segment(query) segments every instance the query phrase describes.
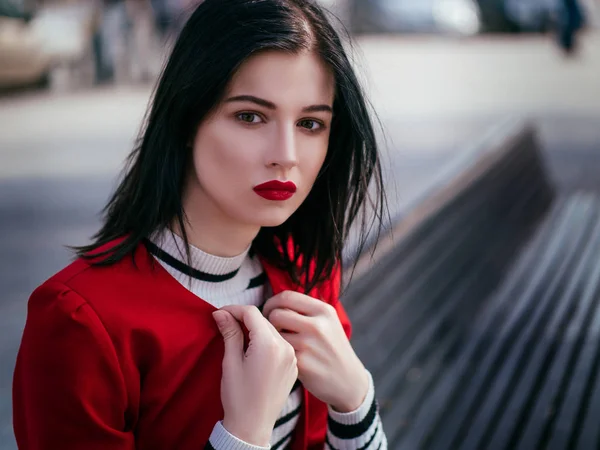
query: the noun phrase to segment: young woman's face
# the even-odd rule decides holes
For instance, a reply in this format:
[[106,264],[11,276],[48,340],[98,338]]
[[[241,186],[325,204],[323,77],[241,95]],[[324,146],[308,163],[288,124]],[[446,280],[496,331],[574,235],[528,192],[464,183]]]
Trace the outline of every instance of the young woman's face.
[[228,220],[248,226],[278,226],[288,219],[307,197],[323,164],[328,147],[335,87],[333,75],[316,54],[305,52],[297,54],[269,51],[250,57],[231,80],[223,100],[198,128],[193,144],[193,172],[187,188],[187,204],[200,213],[215,213]]

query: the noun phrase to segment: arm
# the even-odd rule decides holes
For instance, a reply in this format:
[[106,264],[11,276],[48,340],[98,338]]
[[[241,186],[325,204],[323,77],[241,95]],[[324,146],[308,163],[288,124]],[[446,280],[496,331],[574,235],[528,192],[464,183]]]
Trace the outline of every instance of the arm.
[[[79,295],[60,283],[47,282],[33,293],[28,303],[28,314],[15,369],[13,383],[13,419],[15,435],[19,449],[26,450],[97,450],[135,450],[135,436],[126,421],[128,405],[126,386],[112,341],[104,326],[90,305]],[[198,447],[207,449],[256,450],[266,449],[242,441],[230,433],[218,421],[207,443]]]
[[28,303],[28,314],[15,369],[13,383],[13,419],[15,435],[19,448],[23,450],[81,449],[92,450],[131,450],[135,448],[133,433],[126,431],[127,392],[115,350],[111,340],[103,325],[91,307],[78,295],[62,284],[48,281],[33,293]]
[[354,411],[347,413],[336,412],[331,406],[328,406],[328,422],[326,440],[326,447],[332,450],[336,449],[351,450],[363,449],[376,450],[383,450],[387,449],[387,441],[378,412],[378,406],[375,396],[373,380],[369,372],[369,389],[366,397],[361,406]]
[[[373,380],[371,375],[368,371],[369,387],[363,403],[354,411],[344,413],[336,411],[328,404],[327,409],[327,421],[325,440],[325,447],[334,450],[387,450],[387,442],[378,410],[378,405],[376,400]],[[335,308],[339,319],[349,340],[352,328],[350,320],[342,304],[339,300],[341,281],[341,272],[338,267],[334,273],[329,293],[325,297]],[[313,448],[322,448],[322,441],[313,443]]]

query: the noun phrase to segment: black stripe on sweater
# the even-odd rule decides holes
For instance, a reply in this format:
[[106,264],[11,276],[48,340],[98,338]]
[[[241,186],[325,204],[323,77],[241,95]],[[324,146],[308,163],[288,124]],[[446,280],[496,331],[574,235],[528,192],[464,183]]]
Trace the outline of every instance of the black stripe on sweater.
[[[357,449],[355,450],[365,450],[371,445],[378,433],[380,428],[380,424],[378,424],[375,428],[374,432],[370,438],[364,445]],[[326,442],[329,447],[333,450],[338,450],[331,443],[329,439],[329,435],[327,435],[326,438]]]
[[325,440],[326,445],[330,448],[329,449],[333,450],[337,450],[336,447],[334,447],[331,443],[329,439],[329,437],[330,436],[326,435],[326,442]]
[[280,418],[275,422],[274,429],[278,427],[283,425],[299,415],[301,410],[301,403],[297,408],[292,411],[284,416]]
[[291,393],[295,391],[300,387],[301,383],[299,379],[297,379],[292,388]]
[[211,443],[209,439],[209,442],[208,440],[204,447],[204,450],[216,450]]
[[261,286],[265,284],[267,280],[267,276],[264,272],[259,275],[251,279],[247,288],[246,287],[247,290],[255,288]]
[[360,436],[366,432],[376,419],[377,415],[377,404],[375,399],[374,399],[366,416],[362,421],[357,424],[349,425],[342,424],[336,421],[330,416],[328,416],[328,426],[331,434],[340,439],[353,439]]
[[168,265],[177,270],[193,278],[209,282],[221,282],[229,280],[235,277],[235,275],[239,272],[239,268],[235,271],[220,275],[212,274],[200,271],[180,261],[157,246],[148,239],[144,239],[144,244],[149,252]]
[[272,446],[271,445],[271,450],[276,450],[283,445],[283,444],[287,439],[291,437],[294,432],[294,430],[293,430],[290,432],[282,438],[276,443]]

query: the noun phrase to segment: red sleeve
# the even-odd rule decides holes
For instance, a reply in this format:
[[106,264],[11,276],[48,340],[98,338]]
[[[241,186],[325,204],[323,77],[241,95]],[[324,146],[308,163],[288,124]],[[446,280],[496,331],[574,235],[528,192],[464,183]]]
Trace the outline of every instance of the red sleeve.
[[329,296],[330,302],[336,309],[338,316],[346,334],[349,340],[351,338],[352,328],[350,320],[340,300],[341,282],[341,269],[338,263],[334,271],[332,282],[330,286],[331,291]]
[[29,301],[27,319],[17,359],[13,382],[13,424],[18,447],[22,450],[59,449],[64,450],[77,449],[130,450],[135,448],[133,434],[125,431],[125,418],[127,398],[124,381],[112,342],[102,323],[89,305],[78,295],[62,284],[48,281],[34,292]]
[[[307,426],[307,446],[308,450],[322,450],[326,439],[328,410],[326,404],[309,394],[308,397]],[[331,281],[324,288],[322,298],[335,307],[340,321],[349,340],[351,335],[351,324],[348,316],[339,298],[341,287],[341,273],[340,266],[337,265],[333,273]]]

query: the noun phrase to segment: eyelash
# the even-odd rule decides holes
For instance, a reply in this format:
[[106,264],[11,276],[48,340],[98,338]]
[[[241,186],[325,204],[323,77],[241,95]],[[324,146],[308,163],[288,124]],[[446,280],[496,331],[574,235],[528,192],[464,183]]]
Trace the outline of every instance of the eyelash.
[[[307,122],[312,122],[318,125],[318,127],[313,129],[309,128],[303,127],[307,132],[315,133],[324,129],[325,129],[325,125],[323,122],[313,119],[301,119],[298,123]],[[247,125],[251,126],[255,125],[260,122],[250,122],[242,120],[240,116],[255,116],[261,118],[264,122],[264,118],[258,113],[252,112],[242,112],[235,115],[237,120]]]

